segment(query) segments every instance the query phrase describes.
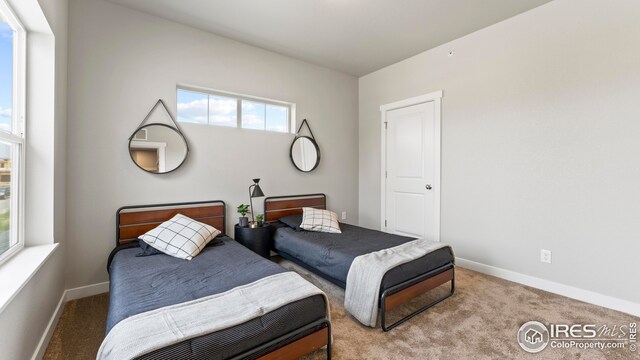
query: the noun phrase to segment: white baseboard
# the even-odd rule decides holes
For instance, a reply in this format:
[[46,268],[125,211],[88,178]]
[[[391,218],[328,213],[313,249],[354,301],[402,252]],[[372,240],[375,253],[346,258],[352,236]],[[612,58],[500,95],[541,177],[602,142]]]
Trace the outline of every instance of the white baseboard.
[[79,287],[65,290],[65,302],[77,299],[104,293],[109,291],[109,282],[104,282],[100,283]]
[[560,295],[581,301],[604,307],[626,313],[635,316],[640,316],[640,304],[578,288],[535,277],[496,267],[456,257],[456,265],[465,268],[500,278]]
[[43,335],[40,340],[32,357],[32,360],[38,360],[42,358],[49,343],[62,312],[65,301],[64,301],[66,290],[62,295],[47,326]]
[[32,357],[32,360],[37,360],[42,359],[61,315],[65,304],[69,301],[81,298],[96,295],[109,291],[109,282],[104,282],[96,284],[75,288],[65,290],[62,295],[52,316],[38,344]]

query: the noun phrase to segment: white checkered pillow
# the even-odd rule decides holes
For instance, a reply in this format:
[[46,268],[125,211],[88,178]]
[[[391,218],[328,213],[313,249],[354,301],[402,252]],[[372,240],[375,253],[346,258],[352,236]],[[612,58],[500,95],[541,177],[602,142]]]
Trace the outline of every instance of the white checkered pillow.
[[168,255],[183,259],[190,260],[195,256],[198,255],[208,242],[222,232],[211,226],[192,219],[181,214],[178,214],[171,219],[163,223],[139,237],[142,240],[154,248]]
[[303,230],[331,233],[341,233],[336,213],[326,210],[318,209],[307,207],[303,207],[303,218],[300,226]]

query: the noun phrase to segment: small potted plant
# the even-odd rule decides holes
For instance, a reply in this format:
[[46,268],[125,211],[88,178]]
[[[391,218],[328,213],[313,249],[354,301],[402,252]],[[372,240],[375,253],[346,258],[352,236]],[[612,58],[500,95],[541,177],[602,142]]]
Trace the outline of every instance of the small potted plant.
[[243,204],[242,204],[238,206],[237,211],[241,216],[239,219],[239,226],[242,227],[247,227],[249,223],[248,219],[246,216],[249,211],[249,205]]
[[257,226],[260,227],[264,226],[263,225],[264,216],[263,214],[260,214],[256,215]]

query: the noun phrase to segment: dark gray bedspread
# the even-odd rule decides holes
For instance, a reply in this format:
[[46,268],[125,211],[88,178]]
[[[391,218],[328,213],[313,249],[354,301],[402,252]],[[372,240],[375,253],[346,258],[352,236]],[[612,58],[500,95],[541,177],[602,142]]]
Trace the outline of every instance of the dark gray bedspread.
[[[336,234],[307,231],[297,231],[285,225],[279,226],[275,229],[273,248],[283,255],[295,259],[345,288],[348,271],[355,257],[376,251],[397,246],[416,239],[340,223],[342,234]],[[444,247],[415,260],[398,266],[387,272],[382,282],[381,291],[390,287],[447,264],[455,262],[451,247]]]
[[[117,251],[110,265],[110,301],[107,322],[107,333],[120,321],[133,315],[166,306],[180,303],[223,292],[231,289],[286,270],[280,266],[257,255],[228,237],[224,237],[224,245],[208,247],[190,261],[175,258],[164,254],[144,257],[134,257],[142,249],[133,248]],[[154,358],[174,357],[177,353],[182,358],[197,358],[192,352],[208,353],[207,358],[225,358],[275,338],[326,316],[326,309],[323,296],[314,296],[286,306],[249,322],[202,337],[197,338],[168,350]],[[215,356],[209,352],[213,349],[216,351]]]

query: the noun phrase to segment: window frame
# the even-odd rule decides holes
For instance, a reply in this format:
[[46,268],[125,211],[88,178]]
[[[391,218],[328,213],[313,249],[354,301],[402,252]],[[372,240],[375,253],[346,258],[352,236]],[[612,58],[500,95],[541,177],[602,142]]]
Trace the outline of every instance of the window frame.
[[[224,128],[235,128],[231,126],[216,125],[211,123],[209,118],[210,114],[210,101],[209,96],[215,96],[236,99],[236,129],[261,131],[266,132],[273,133],[292,134],[295,130],[295,110],[296,104],[289,102],[241,94],[230,92],[205,88],[189,85],[184,85],[178,84],[176,87],[176,104],[178,103],[177,94],[180,90],[207,95],[207,120],[206,124],[183,122],[184,123],[213,126]],[[281,131],[267,130],[266,125],[266,113],[265,116],[265,125],[264,129],[254,129],[242,127],[242,105],[243,101],[257,102],[265,105],[265,113],[266,111],[266,105],[278,106],[287,108],[287,130],[282,132]]]
[[10,207],[12,214],[10,218],[10,243],[16,243],[0,255],[0,265],[24,248],[25,244],[24,233],[24,219],[25,211],[24,207],[25,171],[25,144],[26,82],[26,53],[27,31],[6,0],[0,0],[0,12],[8,24],[14,31],[13,44],[13,73],[12,96],[12,133],[0,131],[0,140],[11,145],[16,151],[11,153],[12,157],[11,162]]

